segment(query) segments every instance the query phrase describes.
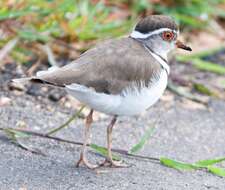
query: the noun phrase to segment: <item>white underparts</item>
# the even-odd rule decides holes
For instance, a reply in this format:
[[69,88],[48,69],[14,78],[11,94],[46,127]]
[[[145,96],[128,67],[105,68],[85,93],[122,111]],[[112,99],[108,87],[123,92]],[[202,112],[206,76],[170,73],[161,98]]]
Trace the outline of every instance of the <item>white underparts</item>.
[[99,93],[90,88],[82,85],[76,84],[67,85],[66,88],[69,93],[81,102],[87,105],[95,110],[111,115],[126,115],[128,116],[133,115],[137,115],[144,111],[157,102],[157,101],[162,95],[167,85],[167,78],[168,76],[166,70],[163,69],[158,77],[151,81],[149,87],[144,86],[140,89],[134,86],[132,88],[128,88],[122,91],[122,93],[117,95],[111,95],[103,93]]
[[145,39],[150,37],[151,36],[159,34],[166,31],[172,31],[176,34],[178,35],[179,33],[179,31],[172,30],[168,28],[162,28],[155,30],[151,32],[144,34],[146,33],[142,33],[138,31],[134,30],[133,31],[130,35],[130,37],[137,39]]

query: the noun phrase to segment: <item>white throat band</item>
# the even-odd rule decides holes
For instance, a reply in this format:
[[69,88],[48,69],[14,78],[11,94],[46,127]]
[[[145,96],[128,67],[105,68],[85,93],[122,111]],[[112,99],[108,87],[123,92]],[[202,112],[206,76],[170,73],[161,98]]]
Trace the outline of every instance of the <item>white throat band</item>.
[[151,51],[145,46],[144,46],[149,53],[157,60],[166,71],[169,76],[170,70],[170,68],[166,61],[161,58],[160,56],[155,53]]

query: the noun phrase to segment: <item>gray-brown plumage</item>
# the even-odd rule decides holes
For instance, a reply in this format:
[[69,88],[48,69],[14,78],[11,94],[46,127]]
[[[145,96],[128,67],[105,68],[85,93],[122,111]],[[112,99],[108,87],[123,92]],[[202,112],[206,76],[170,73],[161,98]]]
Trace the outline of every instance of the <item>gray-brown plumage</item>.
[[98,92],[102,92],[112,94],[118,94],[124,89],[130,86],[134,83],[140,84],[140,81],[145,83],[147,86],[152,78],[155,78],[159,74],[161,69],[161,65],[155,60],[144,46],[139,42],[131,38],[124,38],[115,40],[109,40],[87,51],[78,58],[78,59],[63,67],[51,72],[47,72],[35,78],[39,79],[45,82],[54,84],[58,86],[68,85],[74,83],[80,84],[85,86],[94,88]]

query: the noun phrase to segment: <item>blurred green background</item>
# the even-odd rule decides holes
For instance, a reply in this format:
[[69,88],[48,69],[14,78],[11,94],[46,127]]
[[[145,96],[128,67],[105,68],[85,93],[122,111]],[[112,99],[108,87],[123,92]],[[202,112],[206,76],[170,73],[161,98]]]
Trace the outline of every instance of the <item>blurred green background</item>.
[[[11,57],[22,63],[27,63],[36,58],[42,56],[43,51],[40,51],[39,44],[47,44],[57,57],[63,57],[74,58],[77,56],[74,52],[82,52],[88,48],[94,43],[93,40],[114,37],[124,35],[131,31],[138,18],[151,14],[162,14],[171,15],[180,25],[182,31],[205,30],[210,30],[213,22],[216,21],[223,23],[225,16],[225,0],[190,0],[186,1],[180,0],[108,0],[101,1],[93,0],[14,0],[2,0],[0,4],[0,22],[1,26],[0,33],[0,48],[4,47],[6,44],[16,38],[12,43],[15,47],[10,53]],[[69,50],[74,50],[72,56]]]

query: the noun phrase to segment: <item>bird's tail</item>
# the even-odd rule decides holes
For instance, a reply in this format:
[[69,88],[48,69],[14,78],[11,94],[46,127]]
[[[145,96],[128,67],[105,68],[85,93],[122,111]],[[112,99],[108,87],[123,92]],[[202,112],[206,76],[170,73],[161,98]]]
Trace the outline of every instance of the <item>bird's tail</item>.
[[41,79],[36,77],[28,77],[24,78],[12,79],[11,82],[19,83],[25,85],[31,82],[34,83],[45,84],[53,86],[61,87],[65,87],[65,85],[61,85],[52,83]]
[[24,78],[12,79],[11,81],[15,83],[27,84],[28,83],[31,81],[32,81],[33,78],[31,77],[28,77]]
[[53,72],[59,68],[55,66],[52,66],[54,67],[50,67],[47,71],[40,71],[36,73],[36,76],[30,77],[20,78],[16,79],[12,79],[12,82],[24,84],[24,85],[30,83],[28,82],[37,83],[46,84],[60,87],[64,87],[64,85],[61,85],[50,82],[44,79],[47,75],[52,73]]
[[41,79],[34,77],[26,77],[24,78],[12,79],[11,82],[18,83],[25,85],[31,82],[33,83],[37,83],[44,84],[55,85],[52,83],[50,83],[46,81],[44,81]]

